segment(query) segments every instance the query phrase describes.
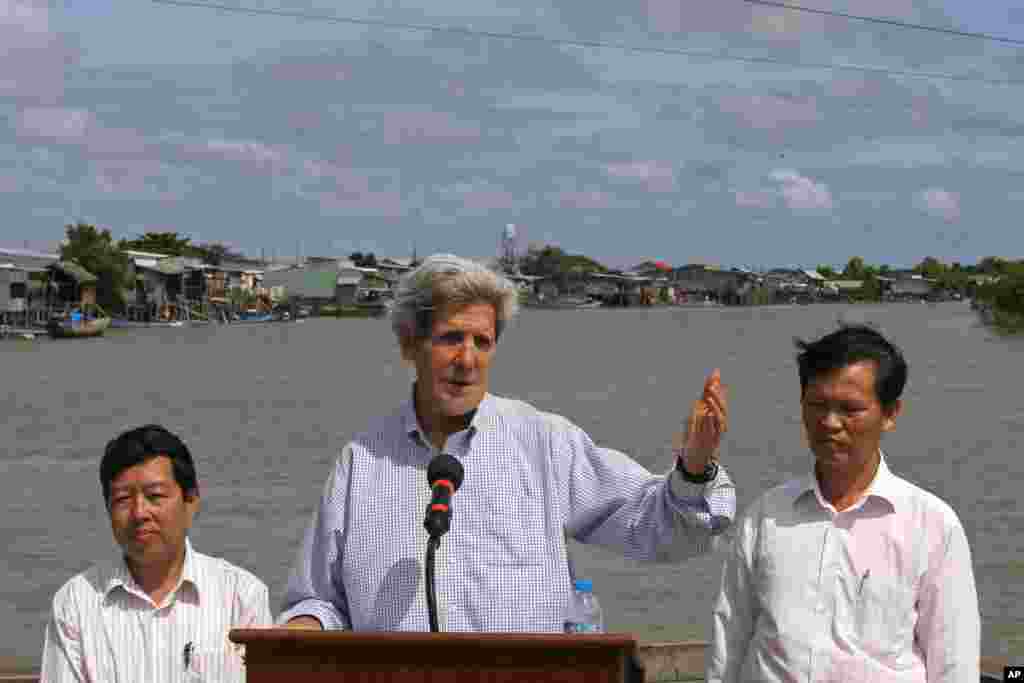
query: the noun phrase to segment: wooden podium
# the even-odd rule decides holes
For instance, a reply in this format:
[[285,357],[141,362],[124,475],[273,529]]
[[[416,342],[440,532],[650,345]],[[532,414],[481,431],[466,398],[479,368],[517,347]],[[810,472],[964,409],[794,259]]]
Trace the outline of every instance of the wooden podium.
[[326,682],[393,683],[638,683],[643,682],[643,672],[636,658],[637,641],[629,634],[567,635],[557,634],[495,634],[319,631],[269,628],[265,629],[234,629],[228,634],[231,641],[245,646],[246,683],[322,683]]

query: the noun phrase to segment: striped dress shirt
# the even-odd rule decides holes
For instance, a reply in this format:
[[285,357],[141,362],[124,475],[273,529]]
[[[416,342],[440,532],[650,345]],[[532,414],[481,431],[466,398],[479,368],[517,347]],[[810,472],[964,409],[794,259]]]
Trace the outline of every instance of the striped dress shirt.
[[713,641],[708,653],[707,683],[765,682],[770,683],[972,683],[979,680],[980,615],[968,541],[955,511],[941,499],[890,472],[883,455],[875,478],[859,502],[840,513],[824,499],[813,473],[772,489],[755,501],[737,524],[734,548],[724,566],[721,591],[713,611]]
[[[583,430],[560,416],[539,411],[528,404],[486,394],[467,429],[449,436],[443,450],[463,463],[466,477],[453,499],[451,528],[437,552],[435,577],[440,630],[471,632],[561,632],[572,579],[565,537],[600,545],[636,560],[675,562],[709,551],[715,538],[728,527],[735,513],[735,489],[723,467],[709,484],[688,484],[674,469],[667,475],[655,475],[619,451],[597,447]],[[379,631],[429,631],[423,561],[428,536],[422,521],[430,496],[425,470],[436,452],[418,425],[412,399],[393,414],[379,419],[345,446],[331,473],[298,552],[289,580],[279,624],[302,614],[318,618],[325,628]]]
[[138,586],[122,560],[115,563],[97,565],[67,581],[55,594],[51,617],[46,627],[42,660],[41,683],[180,683],[184,681],[215,681],[219,683],[243,683],[244,677],[240,655],[227,637],[231,628],[272,626],[267,586],[252,574],[225,561],[195,552],[186,538],[186,554],[181,579],[176,587],[159,606]]

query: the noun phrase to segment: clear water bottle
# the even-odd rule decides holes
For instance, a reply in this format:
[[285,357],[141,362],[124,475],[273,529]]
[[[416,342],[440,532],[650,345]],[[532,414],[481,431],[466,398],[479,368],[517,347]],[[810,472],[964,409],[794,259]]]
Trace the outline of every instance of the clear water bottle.
[[604,633],[603,614],[596,596],[593,594],[592,581],[578,578],[574,583],[564,624],[565,633]]

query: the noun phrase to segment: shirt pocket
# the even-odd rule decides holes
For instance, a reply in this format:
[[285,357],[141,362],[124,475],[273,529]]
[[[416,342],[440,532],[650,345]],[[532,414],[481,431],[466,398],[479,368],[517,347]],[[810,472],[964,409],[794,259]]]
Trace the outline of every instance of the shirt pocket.
[[909,648],[915,609],[914,591],[897,578],[869,575],[859,581],[854,608],[854,625],[860,646],[867,653],[885,657],[898,654]]

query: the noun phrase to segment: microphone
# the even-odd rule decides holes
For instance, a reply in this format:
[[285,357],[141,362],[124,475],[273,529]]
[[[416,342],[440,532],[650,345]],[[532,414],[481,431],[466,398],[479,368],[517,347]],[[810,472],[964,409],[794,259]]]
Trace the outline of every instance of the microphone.
[[424,525],[431,538],[439,538],[449,530],[451,513],[451,502],[452,498],[461,485],[464,475],[464,469],[461,463],[451,455],[441,453],[434,457],[429,464],[427,474],[429,484],[432,490],[432,498],[426,509]]

